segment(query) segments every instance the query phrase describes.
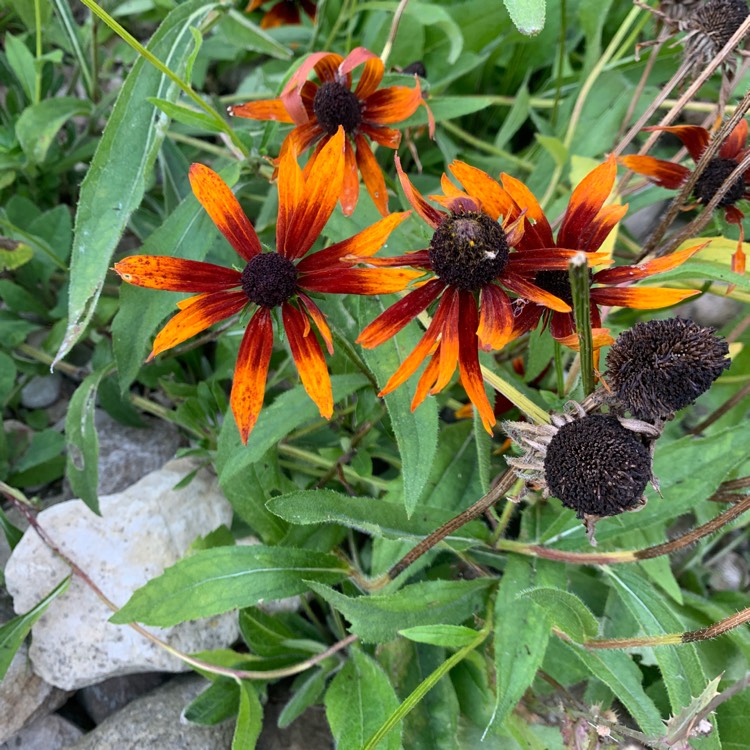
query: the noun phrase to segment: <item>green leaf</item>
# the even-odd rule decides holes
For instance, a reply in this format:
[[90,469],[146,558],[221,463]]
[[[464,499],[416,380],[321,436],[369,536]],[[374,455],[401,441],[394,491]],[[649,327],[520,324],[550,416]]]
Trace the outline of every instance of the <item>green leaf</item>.
[[72,97],[58,97],[44,100],[25,109],[16,122],[16,134],[19,142],[27,157],[32,164],[41,164],[45,160],[48,151],[58,131],[69,118],[78,115],[86,115],[92,110],[89,102]]
[[111,365],[106,365],[86,377],[76,390],[70,401],[66,417],[65,437],[67,446],[66,475],[75,494],[95,513],[99,514],[98,491],[98,468],[99,442],[94,420],[97,391],[102,380],[111,370]]
[[[266,505],[271,512],[291,523],[305,525],[323,523],[338,523],[377,536],[399,539],[410,538],[421,539],[452,518],[454,513],[421,506],[412,517],[408,519],[403,505],[369,497],[352,497],[331,490],[319,489],[294,492],[271,499]],[[489,533],[485,525],[477,521],[463,526],[446,539],[474,543],[478,540],[488,541]]]
[[33,258],[33,250],[28,244],[6,239],[0,240],[0,271],[12,271],[22,266],[28,262]]
[[9,33],[4,34],[5,48],[5,52],[8,63],[16,77],[20,83],[28,100],[33,101],[34,97],[36,74],[34,56],[23,41]]
[[650,697],[646,694],[641,683],[643,676],[640,670],[630,655],[622,651],[589,650],[569,642],[561,641],[565,648],[575,655],[594,677],[606,685],[624,706],[639,725],[642,731],[651,736],[661,736],[665,728],[659,711]]
[[268,33],[255,24],[244,14],[231,7],[228,13],[222,18],[221,27],[228,37],[238,46],[247,48],[278,59],[288,60],[293,56],[290,49],[281,44]]
[[523,592],[520,596],[529,598],[543,609],[547,617],[548,622],[563,631],[575,642],[580,643],[587,639],[597,635],[599,628],[598,621],[590,610],[579,597],[572,593],[560,589],[547,587],[538,587]]
[[[466,96],[434,96],[429,99],[429,105],[436,122],[458,118],[491,107],[497,102],[493,96],[468,95]],[[399,126],[402,127],[410,127],[427,124],[428,118],[423,106],[418,111]]]
[[217,124],[216,120],[203,112],[184,105],[155,97],[148,97],[148,101],[157,107],[169,117],[179,122],[202,131],[215,132],[221,132],[221,128]]
[[0,528],[2,528],[4,534],[7,542],[11,550],[14,549],[23,536],[23,532],[11,523],[4,511],[0,507]]
[[445,9],[435,4],[430,3],[412,2],[406,6],[406,14],[415,17],[423,26],[437,25],[446,35],[450,44],[450,50],[446,58],[448,63],[452,65],[457,62],[463,49],[464,40],[460,27]]
[[61,26],[76,62],[76,70],[80,72],[85,86],[86,94],[93,99],[95,88],[89,58],[84,50],[81,42],[79,29],[75,22],[70,4],[64,0],[51,0],[57,12]]
[[232,750],[253,750],[262,729],[263,719],[263,710],[255,688],[250,681],[240,681],[239,707],[236,725],[232,743]]
[[[437,448],[438,413],[435,398],[428,398],[413,412],[411,406],[415,383],[414,378],[384,397],[402,463],[403,499],[407,514],[411,517],[430,474]],[[362,357],[375,376],[381,389],[391,376],[416,346],[421,336],[416,326],[412,325],[405,328],[396,336],[373,349],[362,349]],[[359,304],[359,319],[372,320],[386,308],[380,299],[358,299],[351,304]]]
[[[353,649],[351,657],[333,680],[326,693],[325,702],[327,718],[336,741],[337,750],[360,750],[381,725],[399,706],[399,702],[387,677],[378,663],[358,649]],[[400,733],[392,731],[378,747],[384,750],[401,750]]]
[[750,726],[750,693],[746,689],[718,706],[716,712],[723,750],[746,750],[748,742],[748,726]]
[[545,20],[546,0],[503,0],[506,8],[514,24],[520,33],[529,36],[534,36],[540,33],[544,26]]
[[569,156],[568,150],[559,138],[543,135],[536,132],[535,138],[552,157],[558,167],[562,167],[567,163]]
[[[653,280],[661,286],[670,281],[682,281],[693,280],[702,284],[706,281],[715,281],[735,285],[739,291],[750,292],[750,278],[745,274],[733,273],[728,266],[716,261],[694,259],[685,262],[675,269],[661,273]],[[699,244],[699,240],[695,240],[692,245]],[[727,258],[732,253],[728,251]],[[716,244],[715,240],[712,245]]]
[[44,612],[51,601],[66,590],[70,582],[70,577],[67,577],[59,584],[41,601],[29,611],[12,619],[0,626],[0,681],[4,678],[16,653],[35,623]]
[[232,610],[256,605],[260,602],[292,596],[309,590],[306,580],[334,584],[348,576],[348,566],[333,555],[298,549],[254,545],[218,548],[202,551],[179,561],[136,591],[122,609],[110,618],[111,623],[121,624],[137,621],[147,624],[168,627],[179,622],[217,615]]
[[324,691],[329,672],[324,669],[317,669],[304,679],[296,689],[292,697],[284,707],[278,717],[278,726],[282,729],[286,728],[308,708],[318,703]]
[[536,583],[542,585],[549,584],[565,586],[565,574],[562,568],[541,560],[535,561],[509,555],[495,603],[495,665],[497,676],[497,696],[491,723],[498,726],[503,724],[533,680],[543,660],[550,634],[550,625],[543,610],[535,606],[531,600],[520,596],[523,592]]
[[490,579],[455,581],[427,581],[406,586],[395,593],[351,598],[319,583],[311,583],[310,587],[344,615],[351,624],[350,631],[360,636],[363,641],[381,643],[394,639],[401,630],[421,625],[444,624],[458,624],[470,617],[478,611],[483,611],[486,590],[495,583]]
[[461,648],[474,641],[478,635],[477,631],[464,626],[448,625],[430,625],[426,626],[418,626],[399,630],[400,635],[415,642],[450,648]]
[[[81,188],[76,219],[69,294],[69,322],[64,339],[56,356],[56,361],[64,357],[83,333],[92,316],[117,244],[133,212],[140,204],[157,155],[165,136],[167,117],[146,100],[150,95],[171,101],[177,98],[178,88],[143,58],[139,58],[133,66],[120,92]],[[151,39],[148,48],[156,57],[167,62],[174,72],[183,69],[192,49],[191,26],[198,25],[219,3],[203,0],[189,0],[172,10]]]
[[193,723],[205,726],[213,726],[222,722],[237,713],[238,701],[238,684],[230,678],[219,678],[196,696],[183,711],[184,718]]

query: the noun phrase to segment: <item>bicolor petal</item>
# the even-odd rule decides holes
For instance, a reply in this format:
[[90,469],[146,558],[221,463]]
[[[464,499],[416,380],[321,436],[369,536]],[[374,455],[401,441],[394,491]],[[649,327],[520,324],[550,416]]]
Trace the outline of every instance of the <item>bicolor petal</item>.
[[679,125],[677,126],[654,126],[643,129],[648,132],[667,132],[676,136],[684,145],[694,162],[698,162],[710,139],[710,134],[704,127],[691,125]]
[[510,340],[514,325],[514,316],[510,301],[506,293],[499,287],[493,284],[487,284],[481,291],[479,324],[477,331],[479,346],[485,351],[502,349]]
[[379,165],[364,135],[358,134],[356,138],[356,165],[359,169],[368,192],[380,214],[384,216],[388,215],[388,196],[384,177]]
[[181,292],[213,292],[231,289],[240,285],[242,276],[239,271],[209,263],[165,256],[130,256],[114,264],[114,269],[123,280],[134,285],[149,288]]
[[446,215],[431,206],[413,185],[401,167],[400,159],[396,155],[395,160],[397,171],[402,188],[409,202],[428,225],[435,229],[441,224]]
[[649,156],[628,155],[620,157],[619,162],[632,171],[647,177],[657,185],[670,189],[679,189],[691,173],[689,169],[681,165],[664,160]]
[[591,289],[591,300],[597,304],[613,306],[626,307],[634,309],[659,309],[677,304],[693,296],[700,294],[700,290],[686,290],[646,287],[607,287]]

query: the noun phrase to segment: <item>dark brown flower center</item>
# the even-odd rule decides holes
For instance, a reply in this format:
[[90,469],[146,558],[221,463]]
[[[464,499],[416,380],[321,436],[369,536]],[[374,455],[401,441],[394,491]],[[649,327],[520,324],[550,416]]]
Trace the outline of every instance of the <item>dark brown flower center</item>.
[[[715,158],[709,162],[697,181],[693,192],[695,197],[702,203],[708,203],[738,165],[736,161],[729,159]],[[743,197],[745,190],[744,178],[740,175],[736,178],[718,204],[719,208],[732,205]]]
[[317,120],[319,124],[327,134],[333,135],[337,132],[339,125],[343,126],[346,133],[350,135],[355,133],[362,119],[360,101],[352,91],[342,84],[334,81],[328,81],[319,86],[313,101],[313,109]]
[[590,415],[561,426],[548,445],[544,462],[545,480],[551,494],[560,499],[565,506],[575,510],[578,517],[615,515],[638,505],[651,474],[651,458],[648,450],[634,433],[624,428],[616,418],[608,415]]
[[475,292],[502,274],[508,264],[509,250],[506,236],[500,224],[485,214],[478,212],[465,212],[448,216],[436,229],[430,244],[429,255],[433,270],[442,281],[456,288]]
[[287,300],[297,292],[297,271],[293,263],[288,259],[275,252],[257,254],[246,266],[241,275],[241,284],[243,290],[251,302],[263,307],[270,308],[276,307]]
[[714,333],[714,329],[702,327],[687,319],[676,318],[640,323],[620,334],[607,355],[607,381],[616,396],[635,417],[646,420],[665,419],[691,403],[708,389],[730,363],[726,341]]

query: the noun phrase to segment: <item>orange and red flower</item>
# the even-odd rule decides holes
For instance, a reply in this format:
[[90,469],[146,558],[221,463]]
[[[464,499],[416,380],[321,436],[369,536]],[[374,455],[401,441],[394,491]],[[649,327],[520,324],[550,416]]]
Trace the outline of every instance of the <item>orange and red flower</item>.
[[[260,25],[262,29],[272,28],[284,25],[296,25],[301,23],[300,7],[314,23],[316,14],[316,4],[310,0],[277,0],[273,5],[264,15]],[[251,12],[268,3],[268,0],[251,0],[245,8],[245,12]]]
[[[447,212],[432,207],[410,182],[396,159],[397,169],[406,197],[417,212],[434,231],[429,247],[399,257],[374,259],[379,266],[415,266],[430,272],[429,278],[369,324],[359,336],[358,343],[368,348],[377,346],[390,338],[437,300],[434,315],[421,340],[382,389],[380,396],[391,392],[411,376],[427,356],[431,358],[419,379],[412,404],[415,409],[428,394],[437,393],[449,383],[458,363],[461,380],[468,396],[477,409],[485,427],[490,433],[496,419],[485,392],[477,350],[501,349],[510,339],[515,325],[509,291],[521,298],[563,313],[571,312],[569,304],[532,281],[537,269],[565,269],[575,252],[550,245],[539,243],[533,249],[520,246],[524,232],[535,233],[537,228],[531,223],[524,228],[525,218],[511,196],[487,174],[462,162],[454,162],[449,169],[466,190],[460,190],[444,175],[442,184],[444,196],[430,196],[446,208]],[[592,261],[601,257],[593,254]]]
[[[721,146],[717,156],[710,160],[696,182],[693,195],[698,203],[708,203],[747,154],[748,121],[742,118]],[[693,172],[688,167],[650,156],[628,155],[619,158],[622,164],[633,171],[646,177],[657,185],[670,189],[679,189]],[[750,198],[750,168],[735,180],[718,204],[724,210],[726,222],[739,226],[740,236],[737,249],[732,259],[732,270],[744,274],[746,261],[742,245],[744,238],[743,220],[744,215],[734,204],[743,199]],[[684,145],[693,161],[697,163],[710,140],[710,132],[701,126],[681,125],[680,126],[648,127],[645,131],[664,131],[674,134]]]
[[[627,211],[628,205],[605,205],[616,179],[616,159],[611,157],[590,172],[573,191],[555,242],[550,224],[535,198],[523,184],[506,174],[501,175],[502,185],[518,205],[523,205],[527,217],[534,222],[533,229],[526,231],[519,245],[521,250],[530,251],[540,247],[561,247],[583,251],[589,254],[597,252],[612,230]],[[591,325],[594,330],[594,346],[600,347],[611,342],[607,329],[603,330],[599,306],[615,306],[639,309],[657,309],[675,304],[700,292],[663,288],[636,288],[619,286],[678,267],[704,245],[700,245],[634,266],[623,266],[605,269],[592,274],[590,294]],[[513,337],[535,328],[542,317],[556,340],[569,346],[577,346],[577,337],[574,317],[571,311],[552,310],[537,304],[524,304],[518,313],[515,322]],[[563,270],[538,270],[533,283],[573,305],[567,268]],[[511,219],[518,214],[519,208],[510,214]]]
[[290,149],[281,160],[279,175],[279,202],[275,251],[264,252],[258,237],[233,193],[218,175],[206,166],[194,163],[189,170],[192,189],[200,203],[246,265],[242,271],[209,263],[158,256],[132,256],[115,264],[115,270],[126,282],[145,287],[197,294],[177,304],[180,310],[157,335],[149,359],[197,334],[217,322],[241,312],[247,305],[255,308],[241,342],[229,401],[242,439],[245,444],[261,410],[274,339],[272,309],[279,307],[288,343],[304,387],[324,417],[331,418],[333,407],[331,384],[324,356],[310,323],[314,323],[330,354],[333,340],[323,313],[308,293],[366,294],[390,293],[402,290],[419,274],[401,269],[353,268],[358,258],[366,262],[384,243],[393,229],[408,216],[408,212],[392,214],[352,237],[318,251],[307,254],[327,222],[337,202],[344,177],[344,132],[341,128],[320,153],[315,171],[305,178]]
[[[400,131],[387,126],[407,119],[421,106],[426,106],[430,120],[430,134],[435,129],[431,114],[422,96],[419,80],[415,75],[415,87],[394,86],[378,89],[384,74],[383,61],[364,47],[358,47],[345,58],[334,53],[318,52],[310,55],[291,78],[278,99],[256,101],[228,108],[231,115],[252,119],[277,121],[296,125],[282,144],[281,154],[292,146],[299,154],[316,144],[305,168],[305,176],[313,171],[321,151],[340,126],[346,131],[345,173],[340,205],[347,216],[355,210],[359,193],[359,172],[372,199],[382,215],[388,214],[388,198],[383,175],[370,147],[370,140],[392,149],[398,148],[401,137]],[[365,64],[356,86],[352,91],[352,70]],[[319,83],[307,80],[313,70],[317,76]]]

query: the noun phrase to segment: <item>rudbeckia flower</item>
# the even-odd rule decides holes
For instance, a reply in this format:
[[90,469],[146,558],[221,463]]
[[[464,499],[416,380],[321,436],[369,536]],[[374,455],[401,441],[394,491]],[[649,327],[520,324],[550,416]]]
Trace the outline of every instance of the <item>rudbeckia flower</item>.
[[[708,203],[747,153],[748,122],[743,118],[723,143],[716,157],[710,160],[695,184],[693,195],[698,203]],[[621,163],[629,169],[648,178],[651,182],[668,189],[679,189],[693,172],[687,167],[650,156],[629,155],[620,157]],[[746,260],[742,247],[744,232],[742,221],[745,215],[735,205],[738,201],[749,198],[750,169],[737,178],[718,204],[724,211],[726,221],[739,227],[740,236],[737,249],[732,259],[732,270],[738,273],[744,273]],[[650,127],[645,131],[664,131],[674,134],[684,145],[694,162],[698,162],[710,139],[710,132],[701,126],[681,125],[680,126]]]
[[198,163],[190,167],[190,181],[195,196],[245,264],[242,270],[207,263],[161,256],[132,256],[115,264],[115,271],[128,283],[150,288],[197,293],[177,304],[180,310],[157,335],[149,359],[248,307],[254,310],[241,342],[229,401],[244,444],[253,428],[263,404],[266,379],[274,342],[273,310],[280,307],[280,317],[292,355],[304,387],[324,417],[330,418],[333,411],[332,389],[325,359],[311,324],[315,326],[331,354],[332,338],[323,313],[308,294],[329,293],[368,295],[401,291],[417,274],[407,270],[352,267],[358,259],[366,260],[380,248],[391,232],[409,213],[394,213],[352,237],[315,252],[309,253],[336,205],[343,180],[344,158],[344,134],[341,128],[320,153],[316,170],[305,179],[290,150],[281,161],[279,175],[279,207],[276,231],[276,251],[265,251],[232,191],[214,171]]
[[571,311],[569,304],[532,281],[536,269],[564,269],[575,252],[541,244],[534,249],[521,249],[520,244],[524,232],[535,232],[534,226],[524,227],[524,214],[496,181],[480,170],[461,162],[454,162],[449,169],[467,191],[458,190],[445,175],[442,184],[444,196],[430,196],[448,210],[444,212],[431,206],[412,184],[396,159],[398,174],[407,199],[427,224],[435,230],[428,248],[394,258],[383,258],[372,261],[382,266],[415,266],[429,272],[427,280],[377,317],[359,336],[358,343],[370,349],[389,339],[433,303],[438,301],[432,320],[418,345],[383,387],[380,396],[389,393],[407,380],[430,353],[431,359],[419,379],[412,405],[413,410],[430,394],[437,393],[448,384],[458,363],[461,380],[469,398],[477,409],[486,429],[491,432],[496,419],[485,392],[477,350],[501,349],[511,337],[514,318],[509,293],[565,314]]
[[[627,205],[604,205],[613,187],[616,176],[616,159],[612,156],[586,176],[573,192],[555,242],[550,224],[538,203],[525,185],[505,174],[501,175],[502,185],[518,205],[524,205],[526,216],[534,222],[533,230],[526,230],[519,247],[527,252],[539,247],[561,247],[595,254],[627,210]],[[637,265],[604,269],[592,274],[590,294],[591,321],[595,348],[611,343],[607,328],[603,330],[599,306],[615,306],[639,309],[657,309],[675,304],[700,292],[692,290],[624,287],[619,285],[643,279],[679,266],[700,249],[700,245]],[[555,339],[566,345],[576,347],[577,339],[574,316],[571,311],[552,310],[537,304],[523,305],[516,319],[514,337],[535,328],[542,317]],[[567,268],[563,270],[538,270],[534,277],[534,284],[572,305],[572,296]]]
[[[266,12],[261,20],[261,28],[266,29],[286,25],[296,25],[301,23],[300,7],[311,20],[315,21],[316,11],[316,4],[310,0],[277,0],[270,9]],[[245,12],[251,12],[268,3],[268,0],[251,0],[245,8]]]
[[[430,120],[430,135],[435,130],[432,116],[422,96],[419,79],[415,75],[415,87],[394,86],[378,89],[385,71],[382,60],[363,47],[358,47],[345,58],[333,53],[320,52],[310,55],[291,78],[278,99],[256,101],[229,108],[229,114],[250,119],[279,121],[296,125],[282,144],[282,154],[292,145],[299,154],[316,145],[304,169],[307,176],[314,170],[321,151],[340,126],[346,131],[345,173],[340,203],[345,215],[350,215],[356,207],[359,191],[359,172],[372,199],[382,215],[388,214],[388,198],[383,175],[370,147],[370,140],[394,150],[400,145],[401,133],[389,125],[405,120],[421,106],[426,106]],[[352,70],[365,64],[356,86],[352,91]],[[318,83],[306,80],[312,71],[317,75]]]

